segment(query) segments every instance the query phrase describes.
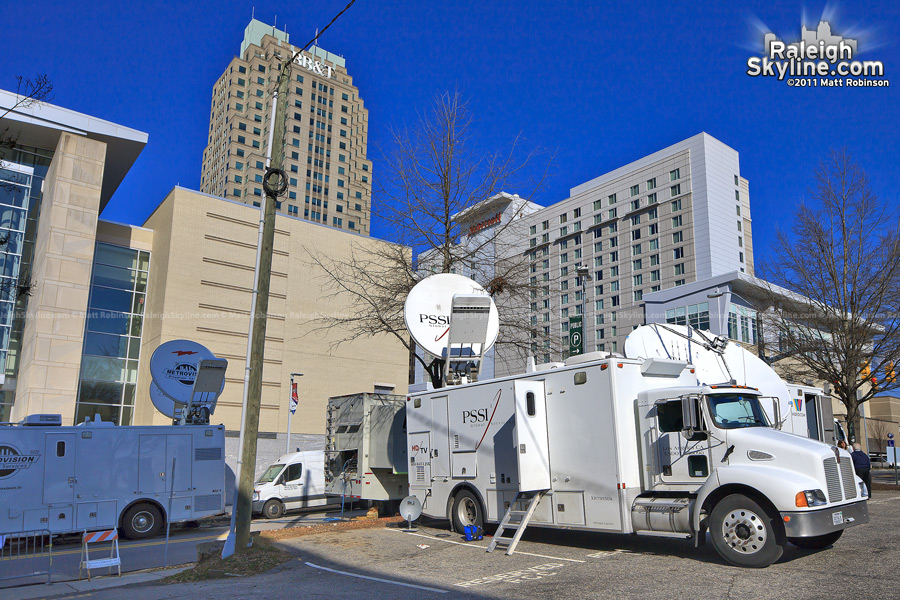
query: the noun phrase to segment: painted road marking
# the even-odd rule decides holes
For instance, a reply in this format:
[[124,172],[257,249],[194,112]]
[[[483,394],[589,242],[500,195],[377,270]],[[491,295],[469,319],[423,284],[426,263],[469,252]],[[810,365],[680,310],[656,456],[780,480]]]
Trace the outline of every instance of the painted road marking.
[[[480,549],[486,551],[487,547],[475,544],[458,542],[456,541],[433,537],[433,536],[404,531],[396,529],[387,529],[390,531],[423,537],[436,541],[440,541],[453,544]],[[570,562],[583,563],[587,562],[582,560],[551,556],[521,551],[516,550],[515,554],[521,554],[535,557],[551,559],[552,560],[561,560]]]
[[333,569],[316,565],[309,562],[305,562],[305,565],[318,569],[334,573],[363,579],[396,585],[440,593],[448,593],[448,590],[439,589],[386,579],[362,575]]
[[454,584],[455,586],[466,587],[472,587],[497,582],[522,583],[539,579],[549,576],[555,576],[557,571],[564,566],[562,563],[546,563],[548,564],[539,565],[496,575],[484,577]]
[[[196,537],[192,537],[179,540],[170,538],[169,543],[171,544],[203,541],[212,540],[225,540],[228,533],[210,536]],[[135,548],[163,545],[167,542],[163,539],[158,541],[146,542],[126,543],[120,545],[120,551]],[[83,551],[80,548],[71,550],[57,551],[52,552],[53,557],[64,555],[80,554]],[[30,554],[32,555],[25,555],[3,560],[14,560],[30,558],[40,558],[41,555]]]

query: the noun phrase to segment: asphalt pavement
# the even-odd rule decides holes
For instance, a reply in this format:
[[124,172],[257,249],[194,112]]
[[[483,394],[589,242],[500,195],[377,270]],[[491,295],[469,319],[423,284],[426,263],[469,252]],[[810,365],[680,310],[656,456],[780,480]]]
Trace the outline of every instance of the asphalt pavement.
[[193,600],[291,597],[336,599],[368,597],[425,600],[432,598],[507,598],[514,599],[578,598],[654,599],[787,598],[791,600],[833,598],[895,599],[900,588],[900,571],[893,568],[900,517],[900,492],[876,492],[869,504],[871,523],[848,529],[833,547],[811,552],[789,545],[780,561],[762,570],[729,567],[710,546],[694,548],[692,541],[530,528],[513,556],[484,552],[489,540],[466,542],[438,521],[406,533],[403,525],[375,529],[343,530],[285,540],[279,543],[295,555],[293,560],[263,575],[186,584],[142,584],[107,590],[96,590],[63,596],[71,598],[149,600],[189,597]]

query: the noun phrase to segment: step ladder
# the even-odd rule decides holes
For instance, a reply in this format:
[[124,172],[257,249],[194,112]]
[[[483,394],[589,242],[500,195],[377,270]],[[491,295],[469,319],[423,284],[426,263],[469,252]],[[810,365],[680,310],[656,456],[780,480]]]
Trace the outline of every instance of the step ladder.
[[[519,492],[507,511],[496,531],[491,542],[485,551],[492,552],[499,546],[506,546],[506,555],[512,555],[524,532],[538,504],[548,490],[538,490],[540,491]],[[517,506],[528,500],[527,510],[516,510]],[[508,529],[514,532],[513,537],[506,537],[502,534]]]

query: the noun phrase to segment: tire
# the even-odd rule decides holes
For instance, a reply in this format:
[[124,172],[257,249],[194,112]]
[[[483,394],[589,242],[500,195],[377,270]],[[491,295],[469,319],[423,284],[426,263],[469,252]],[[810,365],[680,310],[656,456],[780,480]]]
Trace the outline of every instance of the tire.
[[789,541],[793,544],[803,549],[812,550],[817,550],[822,549],[834,544],[841,536],[844,530],[839,530],[823,535],[813,537],[795,538],[789,538]]
[[155,505],[147,503],[138,503],[127,510],[124,515],[122,522],[122,532],[123,536],[129,539],[144,539],[154,537],[159,534],[164,524],[162,515],[160,511]]
[[783,547],[780,541],[781,533],[772,517],[756,502],[740,493],[724,497],[713,509],[710,518],[709,530],[713,544],[718,553],[728,562],[734,565],[743,567],[760,568],[768,566],[780,558],[783,552]]
[[278,499],[270,499],[263,505],[262,514],[265,518],[270,519],[281,518],[284,514],[284,505]]
[[462,490],[455,495],[451,516],[454,531],[462,533],[465,526],[472,525],[478,526],[483,528],[484,524],[484,511],[478,498],[470,490]]

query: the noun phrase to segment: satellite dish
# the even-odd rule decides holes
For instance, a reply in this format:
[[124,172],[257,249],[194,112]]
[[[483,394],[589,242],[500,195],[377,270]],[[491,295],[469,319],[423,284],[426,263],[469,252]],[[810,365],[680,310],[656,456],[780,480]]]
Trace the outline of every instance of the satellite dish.
[[422,513],[422,506],[420,500],[415,496],[407,496],[401,501],[399,511],[403,518],[408,521],[408,527],[407,531],[411,531],[412,527],[411,522],[419,518]]
[[153,382],[161,393],[176,403],[185,405],[189,404],[200,361],[204,359],[215,359],[213,353],[199,343],[187,340],[174,340],[162,344],[154,351],[150,361],[150,369]]
[[[447,347],[447,335],[450,325],[451,305],[455,294],[483,294],[489,296],[482,286],[470,279],[456,274],[442,273],[429,276],[418,283],[410,292],[405,302],[404,315],[407,328],[414,341],[427,352],[438,357],[442,357]],[[492,300],[489,317],[485,351],[495,343],[499,330],[499,316],[496,308]]]
[[154,382],[151,381],[149,388],[150,399],[155,408],[164,415],[170,418],[175,418],[175,408],[182,408],[186,405],[176,402],[161,392]]

